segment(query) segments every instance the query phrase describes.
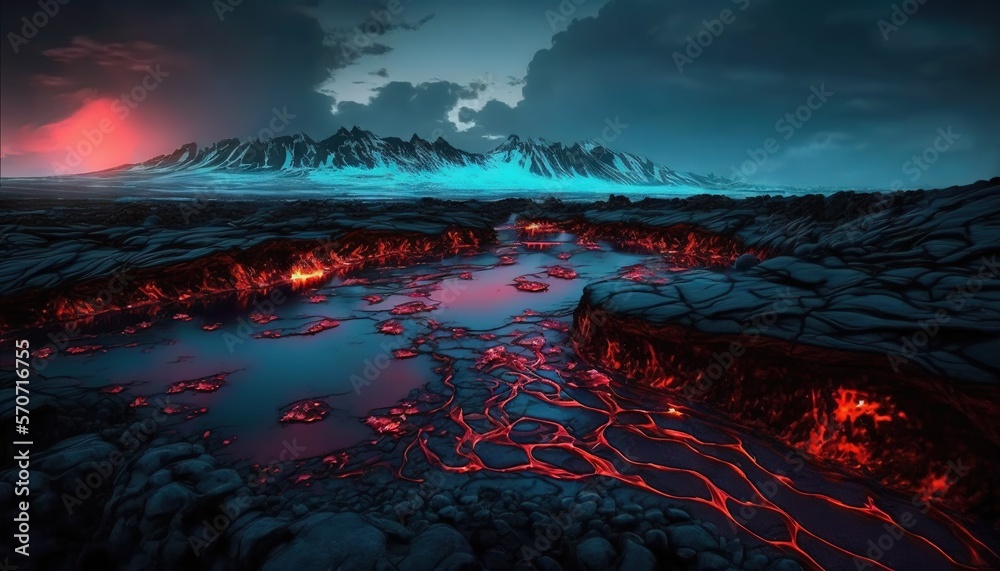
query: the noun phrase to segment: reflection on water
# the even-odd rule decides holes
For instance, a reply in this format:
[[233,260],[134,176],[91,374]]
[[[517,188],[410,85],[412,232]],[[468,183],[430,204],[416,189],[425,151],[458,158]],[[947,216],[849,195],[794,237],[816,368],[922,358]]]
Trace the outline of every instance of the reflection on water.
[[[366,270],[308,290],[277,297],[284,302],[274,305],[275,320],[259,319],[259,309],[209,308],[198,313],[190,310],[190,320],[174,319],[168,314],[124,340],[120,327],[86,340],[85,344],[105,346],[136,344],[83,355],[52,358],[44,374],[77,378],[84,386],[98,388],[113,384],[126,384],[129,397],[164,393],[171,383],[227,372],[226,383],[214,392],[185,392],[167,395],[170,401],[209,409],[181,425],[189,434],[216,433],[237,437],[227,449],[235,455],[261,461],[256,452],[281,448],[281,440],[293,439],[312,450],[335,450],[371,437],[371,429],[360,421],[371,409],[391,406],[425,384],[439,380],[428,355],[399,359],[392,352],[414,345],[430,319],[468,330],[471,344],[481,342],[476,335],[504,327],[527,309],[540,312],[567,311],[575,307],[588,280],[614,275],[617,268],[640,262],[643,257],[609,251],[580,250],[566,233],[543,249],[505,244],[495,251],[410,267]],[[332,408],[329,418],[309,424],[278,424],[283,409],[292,402],[320,397]],[[571,280],[547,277],[547,267],[569,264],[556,255],[573,252],[572,265],[581,277]],[[514,288],[515,280],[523,275],[550,284],[545,293],[525,293]],[[313,335],[286,336],[325,319],[335,319],[339,325]],[[394,316],[393,307],[421,300],[434,310]],[[381,334],[377,325],[391,319],[403,327],[400,335]],[[499,255],[515,258],[514,265],[498,265]],[[268,338],[268,332],[282,331],[282,338]],[[513,232],[507,230],[501,236],[513,242]],[[268,310],[266,301],[257,307]]]

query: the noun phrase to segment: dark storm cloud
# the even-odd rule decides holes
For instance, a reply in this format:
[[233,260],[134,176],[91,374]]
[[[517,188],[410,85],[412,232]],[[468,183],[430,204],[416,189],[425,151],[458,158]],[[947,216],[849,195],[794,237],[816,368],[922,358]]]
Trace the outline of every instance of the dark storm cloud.
[[[599,139],[613,148],[640,153],[678,169],[731,176],[751,159],[751,182],[884,186],[899,178],[909,187],[962,183],[1000,173],[1000,118],[993,101],[999,87],[1000,49],[994,27],[1000,13],[1000,3],[960,0],[812,3],[769,0],[613,0],[594,17],[573,20],[583,9],[573,2],[513,2],[477,12],[491,17],[471,18],[466,5],[446,0],[389,2],[385,0],[269,2],[188,0],[137,2],[110,0],[67,4],[22,42],[10,39],[38,9],[37,1],[4,2],[1,29],[6,42],[0,51],[4,169],[26,149],[59,146],[51,141],[30,141],[32,136],[78,131],[73,121],[134,90],[151,68],[169,74],[133,114],[143,131],[139,141],[158,143],[160,153],[191,139],[205,144],[226,137],[247,137],[261,132],[281,109],[294,116],[284,128],[322,138],[340,126],[357,125],[383,135],[445,137],[455,145],[481,151],[495,143],[485,138],[514,133],[563,141]],[[474,45],[480,31],[511,28],[511,49],[518,44],[526,18],[537,18],[545,38],[552,23],[551,46],[530,56],[530,47],[499,75],[501,82],[433,79],[451,70],[448,58],[421,59],[418,53],[389,65],[393,58],[425,45],[442,46],[442,26],[464,26],[454,49],[496,63],[498,51]],[[344,94],[367,102],[335,101],[336,94],[316,90],[352,64],[369,86],[410,74],[376,89],[371,100],[357,92]],[[956,135],[939,158],[915,179],[904,172],[911,157],[929,148],[949,126]],[[524,98],[514,106],[492,99],[494,87],[520,86]],[[564,5],[577,8],[553,20]]]
[[442,136],[448,138],[455,133],[454,128],[444,120],[447,113],[460,99],[471,94],[469,88],[443,81],[436,81],[415,86],[407,82],[391,82],[376,90],[376,95],[369,104],[346,102],[340,104],[336,118],[340,125],[349,128],[356,125],[382,136],[396,136],[407,137],[414,133],[426,138]]
[[415,21],[408,20],[405,16],[405,4],[400,0],[360,0],[349,3],[322,3],[322,9],[311,12],[329,29],[325,37],[325,45],[333,47],[334,60],[331,69],[338,69],[346,67],[355,63],[364,56],[375,55],[383,55],[393,50],[378,38],[397,30],[416,31],[434,18],[435,14],[429,14]]
[[[243,2],[220,14],[211,1],[179,0],[136,3],[122,0],[99,0],[87,3],[69,3],[15,53],[8,41],[0,50],[3,71],[0,89],[4,103],[3,117],[4,174],[16,173],[38,162],[24,150],[76,144],[83,127],[71,127],[94,114],[92,102],[119,100],[141,85],[149,70],[155,70],[162,83],[144,93],[144,99],[131,113],[122,128],[142,129],[139,145],[166,153],[185,141],[196,140],[205,145],[225,137],[252,137],[268,126],[276,112],[295,117],[282,127],[288,132],[305,131],[322,137],[333,129],[330,98],[315,91],[336,64],[336,48],[323,43],[325,35],[315,18],[306,13],[313,2]],[[20,18],[39,9],[36,2],[4,5],[1,31],[21,31]],[[69,140],[39,142],[39,138],[53,139],[55,133],[63,133]]]
[[[1000,126],[993,99],[1000,83],[997,39],[991,28],[1000,13],[997,3],[928,1],[914,14],[893,19],[893,6],[859,1],[824,4],[743,0],[706,2],[689,0],[668,2],[616,1],[604,7],[598,17],[577,21],[553,38],[552,48],[538,52],[529,66],[521,102],[513,108],[494,101],[476,114],[475,121],[489,131],[520,133],[566,139],[599,138],[606,119],[619,119],[630,126],[612,146],[644,153],[676,167],[728,175],[770,137],[782,147],[757,168],[751,180],[823,184],[816,172],[837,175],[829,183],[884,185],[901,177],[902,162],[934,142],[937,128],[952,125],[961,136],[943,159],[913,185],[989,176],[1000,171],[997,133]],[[834,94],[785,140],[790,123],[776,123],[806,104],[814,86]]]

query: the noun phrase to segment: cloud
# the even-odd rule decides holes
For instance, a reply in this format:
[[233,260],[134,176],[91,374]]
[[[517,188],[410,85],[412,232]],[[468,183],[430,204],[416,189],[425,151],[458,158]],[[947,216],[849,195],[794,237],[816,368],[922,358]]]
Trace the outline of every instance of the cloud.
[[[965,180],[986,177],[1000,168],[1000,119],[991,100],[1000,87],[1000,48],[988,25],[1000,15],[1000,5],[966,2],[928,4],[887,43],[878,31],[877,16],[888,17],[892,9],[875,10],[862,0],[851,0],[824,7],[759,0],[739,11],[740,2],[716,4],[684,0],[649,2],[616,0],[603,7],[596,17],[577,20],[553,37],[552,46],[535,54],[524,79],[523,100],[512,106],[493,100],[467,118],[489,133],[510,132],[565,141],[596,138],[607,120],[617,118],[631,126],[611,146],[645,155],[679,169],[726,174],[771,136],[783,141],[781,152],[772,160],[783,168],[752,182],[843,185],[887,183],[898,176],[899,164],[913,151],[914,139],[897,138],[889,132],[932,133],[942,124],[959,123],[985,144],[978,153],[953,153],[926,177],[940,176],[942,182],[964,168]],[[812,86],[824,84],[836,94],[785,142],[775,131],[776,122],[806,102]],[[699,34],[710,39],[680,71],[672,55],[686,51]],[[869,142],[867,147],[811,137],[835,132]],[[830,166],[852,163],[851,173],[866,173],[865,180],[840,178],[847,170]],[[732,23],[719,26],[720,10],[732,9]],[[927,36],[920,28],[930,26],[935,32]],[[720,33],[705,31],[707,21]]]
[[413,133],[428,137],[433,133],[443,134],[452,130],[445,125],[446,113],[456,105],[462,95],[468,93],[468,88],[448,82],[438,81],[416,85],[406,82],[390,82],[384,86],[377,88],[375,97],[367,104],[343,101],[338,107],[337,119],[345,127],[357,125],[383,136],[407,136]]
[[44,74],[38,74],[32,78],[32,84],[51,89],[64,90],[73,87],[74,83],[70,78]]
[[143,71],[150,66],[167,63],[174,58],[166,53],[160,46],[144,41],[138,40],[126,42],[101,43],[84,36],[78,36],[73,38],[68,46],[44,50],[42,54],[57,62],[67,64],[73,64],[84,61],[103,67],[135,71]]
[[[325,34],[316,19],[307,13],[315,2],[256,3],[242,2],[220,20],[210,1],[187,0],[159,3],[136,3],[123,0],[95,0],[86,6],[67,5],[49,27],[14,54],[12,50],[0,50],[0,96],[3,100],[2,126],[4,147],[22,150],[3,159],[4,176],[31,175],[43,164],[41,174],[50,174],[49,162],[30,157],[28,151],[45,140],[38,128],[75,116],[87,119],[87,113],[76,115],[85,100],[119,98],[141,84],[147,66],[160,67],[168,76],[135,110],[126,123],[132,128],[146,131],[134,148],[138,159],[169,151],[188,141],[210,144],[222,138],[252,136],[268,125],[276,108],[296,115],[288,127],[289,132],[301,130],[322,137],[335,130],[330,98],[316,90],[337,63],[338,50],[324,42]],[[4,9],[1,28],[12,30],[21,14]]]
[[435,17],[434,13],[427,15],[415,22],[411,23],[405,21],[394,25],[392,29],[397,28],[412,31],[418,30],[425,24],[431,20]]

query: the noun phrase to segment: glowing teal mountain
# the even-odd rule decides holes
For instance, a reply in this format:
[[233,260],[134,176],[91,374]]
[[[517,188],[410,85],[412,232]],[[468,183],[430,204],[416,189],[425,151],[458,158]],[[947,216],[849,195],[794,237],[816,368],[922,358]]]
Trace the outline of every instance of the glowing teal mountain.
[[172,153],[113,170],[121,173],[202,174],[260,174],[285,175],[318,183],[351,186],[381,184],[444,188],[515,188],[523,190],[581,187],[662,186],[723,190],[735,188],[736,184],[727,179],[679,172],[636,155],[614,151],[595,143],[576,143],[570,146],[537,139],[522,139],[513,135],[488,153],[471,153],[455,148],[442,138],[432,142],[414,136],[408,141],[394,137],[382,138],[356,127],[350,130],[341,129],[329,138],[318,142],[303,134],[260,140],[227,139],[201,149],[194,143],[186,144]]

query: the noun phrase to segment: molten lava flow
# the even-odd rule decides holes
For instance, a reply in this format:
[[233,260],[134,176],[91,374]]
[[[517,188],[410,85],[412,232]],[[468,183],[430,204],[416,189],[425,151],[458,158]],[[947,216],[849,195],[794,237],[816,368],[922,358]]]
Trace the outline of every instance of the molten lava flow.
[[[200,259],[168,267],[139,270],[132,277],[136,287],[105,303],[106,279],[95,279],[87,282],[61,285],[58,290],[29,292],[10,300],[10,306],[19,308],[8,322],[20,326],[37,325],[50,321],[82,320],[116,312],[144,308],[156,313],[164,306],[186,307],[215,296],[232,295],[244,301],[255,295],[279,287],[303,288],[368,267],[418,263],[477,250],[494,236],[491,230],[450,228],[440,235],[401,232],[353,231],[330,243],[302,240],[274,240],[243,251],[212,254]],[[188,313],[176,313],[175,320],[189,320]],[[349,285],[351,278],[345,278],[344,284]],[[376,304],[374,295],[369,301]]]
[[[862,541],[854,548],[844,547],[842,534],[816,523],[815,518],[796,519],[785,503],[820,502],[823,509],[874,526],[889,526],[900,533],[900,540],[932,550],[940,560],[957,568],[984,569],[998,556],[961,526],[961,522],[931,507],[927,515],[941,521],[966,550],[939,547],[942,537],[921,535],[918,530],[904,528],[869,498],[847,501],[802,488],[782,471],[768,470],[745,442],[744,429],[726,424],[715,438],[686,432],[687,419],[703,413],[656,393],[628,388],[596,369],[578,366],[571,353],[540,334],[514,331],[503,335],[504,341],[481,350],[473,366],[476,391],[488,387],[483,410],[470,411],[468,396],[455,382],[455,358],[432,352],[445,394],[426,393],[423,397],[364,419],[379,437],[399,441],[403,456],[394,468],[397,478],[419,482],[429,466],[446,472],[527,472],[561,480],[584,480],[601,475],[670,500],[710,508],[725,517],[736,531],[800,559],[808,567],[823,568],[819,561],[855,562],[869,569],[888,570],[886,562],[865,552]],[[905,419],[898,406],[873,391],[845,389],[817,395],[817,403],[829,420],[882,429]],[[336,457],[335,470],[315,469],[310,477],[362,477],[370,463],[347,466]],[[484,447],[518,450],[520,461],[499,460]],[[639,453],[617,444],[627,439],[652,445]],[[697,482],[697,489],[679,493],[670,482]],[[768,515],[753,521],[741,514],[748,508]],[[583,423],[554,421],[553,417],[594,419]],[[695,459],[682,465],[678,457],[693,454]],[[776,409],[788,408],[792,399],[777,403]],[[676,457],[663,453],[672,448],[684,453]],[[539,321],[539,332],[556,331],[556,327],[542,327]],[[541,405],[525,408],[526,398]],[[531,416],[533,410],[545,411],[543,416]],[[764,487],[768,482],[777,487],[777,492]],[[447,328],[431,328],[445,336]],[[432,334],[428,342],[443,339]]]
[[[839,388],[833,394],[833,410],[828,412],[823,405],[823,397],[819,391],[811,391],[812,407],[811,416],[815,424],[809,435],[808,440],[798,445],[814,456],[857,469],[873,466],[877,461],[869,450],[869,445],[877,443],[877,430],[880,423],[890,422],[894,420],[891,402],[882,403],[872,402],[867,393]],[[879,414],[881,408],[889,409],[890,414]]]
[[577,235],[577,244],[588,249],[600,249],[599,242],[607,242],[620,251],[661,255],[673,265],[674,271],[695,267],[728,268],[742,254],[751,253],[762,259],[767,256],[765,252],[745,248],[740,238],[712,233],[694,226],[682,224],[666,227],[647,226],[639,224],[615,223],[597,223],[579,219],[563,222],[556,222],[545,220],[520,220],[516,227],[522,239],[537,239],[564,233]]
[[[762,337],[752,343],[749,338],[701,334],[679,326],[653,326],[641,319],[617,316],[584,303],[577,310],[573,331],[576,351],[586,361],[622,375],[637,384],[705,402],[815,458],[909,494],[928,495],[927,487],[937,491],[936,498],[956,510],[974,507],[982,514],[1000,513],[1000,490],[986,483],[1000,480],[1000,471],[995,464],[982,461],[995,455],[997,448],[969,420],[962,408],[944,404],[955,400],[953,385],[949,388],[915,367],[906,368],[908,387],[900,386],[902,378],[889,370],[884,360],[871,355],[808,347]],[[934,477],[956,461],[970,469],[954,486],[944,487]],[[972,420],[980,426],[989,426],[988,414]],[[739,346],[741,357],[735,358],[730,348]],[[1000,415],[995,396],[993,419]]]

